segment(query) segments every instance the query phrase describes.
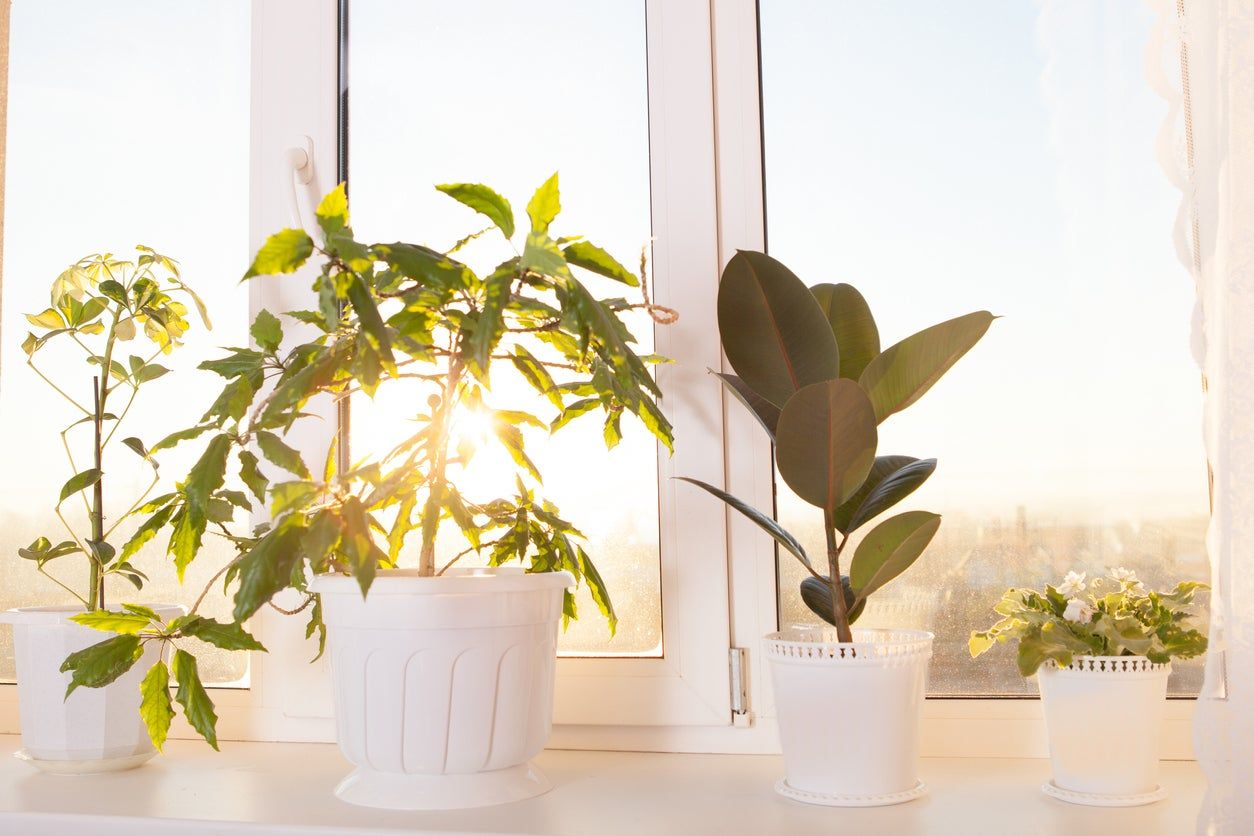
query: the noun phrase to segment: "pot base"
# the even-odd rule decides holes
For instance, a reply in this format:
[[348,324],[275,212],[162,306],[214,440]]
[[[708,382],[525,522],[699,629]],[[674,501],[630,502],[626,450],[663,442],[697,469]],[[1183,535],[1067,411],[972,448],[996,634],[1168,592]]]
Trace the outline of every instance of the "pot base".
[[157,755],[155,750],[116,758],[77,760],[40,759],[32,756],[23,749],[13,754],[17,759],[25,761],[44,773],[67,775],[84,775],[124,771],[140,767]]
[[911,789],[896,793],[877,795],[850,795],[818,793],[798,790],[790,786],[785,779],[780,779],[775,786],[776,793],[793,800],[812,805],[848,807],[864,807],[887,806],[904,803],[927,795],[928,789],[925,783],[920,781]]
[[538,768],[529,762],[512,767],[486,772],[463,774],[412,774],[384,773],[360,767],[341,781],[334,794],[341,800],[354,805],[397,810],[441,810],[483,807],[523,800],[540,795],[552,789],[552,784]]
[[1068,790],[1059,787],[1051,780],[1042,785],[1042,792],[1048,796],[1069,803],[1088,806],[1113,807],[1127,807],[1147,805],[1164,799],[1167,795],[1165,788],[1160,786],[1148,793],[1125,795],[1113,795],[1090,793]]

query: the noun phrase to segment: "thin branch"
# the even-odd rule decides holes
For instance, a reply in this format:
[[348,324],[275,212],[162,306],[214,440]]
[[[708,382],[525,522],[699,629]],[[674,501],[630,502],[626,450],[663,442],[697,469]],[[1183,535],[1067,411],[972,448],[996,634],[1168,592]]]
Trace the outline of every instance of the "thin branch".
[[70,587],[56,578],[44,569],[43,565],[37,565],[37,571],[69,593],[84,605],[85,608],[89,608],[88,601]]
[[93,415],[92,411],[83,406],[65,392],[49,378],[34,364],[32,359],[28,359],[27,364],[46,383],[66,400],[86,415]]

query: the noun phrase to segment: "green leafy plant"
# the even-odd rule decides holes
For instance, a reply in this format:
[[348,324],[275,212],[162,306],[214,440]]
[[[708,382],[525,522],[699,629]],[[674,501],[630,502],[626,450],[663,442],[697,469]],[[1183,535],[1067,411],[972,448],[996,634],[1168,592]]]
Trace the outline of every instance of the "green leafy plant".
[[[69,539],[55,543],[43,535],[18,553],[85,607],[72,621],[115,635],[66,658],[60,669],[71,674],[66,697],[80,687],[103,687],[115,681],[143,656],[145,644],[194,637],[228,649],[261,646],[234,624],[223,624],[196,614],[203,595],[190,614],[167,623],[149,607],[126,603],[112,610],[106,606],[106,579],[123,578],[140,591],[148,577],[130,561],[164,524],[189,512],[176,493],[150,498],[159,481],[156,453],[174,443],[169,437],[149,447],[137,437],[122,437],[122,427],[141,391],[171,371],[156,361],[180,347],[190,324],[185,299],[195,306],[206,329],[211,325],[203,302],[182,280],[177,262],[141,244],[133,261],[107,253],[87,256],[65,269],[52,284],[50,307],[26,318],[35,328],[22,343],[29,367],[74,409],[77,417],[59,433],[72,474],[60,491],[55,513]],[[162,746],[178,701],[191,724],[216,746],[212,706],[199,679],[194,656],[176,645],[173,661],[176,695],[170,698],[170,668],[161,660],[150,669],[142,684],[142,712],[156,747]],[[150,481],[124,512],[106,526],[106,477],[115,440],[151,467]],[[50,574],[50,562],[77,554],[86,562],[86,583],[80,589]],[[44,360],[51,355],[59,372],[69,370],[66,353],[84,363],[72,380],[57,380]],[[82,501],[87,530],[78,529],[64,505]],[[137,516],[150,515],[120,544],[116,541],[124,524]],[[89,388],[90,399],[74,396]]]
[[801,584],[801,598],[816,615],[836,627],[839,642],[852,642],[851,624],[861,615],[868,597],[906,570],[923,552],[940,526],[940,516],[920,510],[897,514],[871,528],[854,551],[847,576],[841,572],[842,559],[851,535],[916,490],[934,471],[937,460],[898,455],[877,455],[879,423],[916,402],[985,334],[995,316],[982,310],[929,327],[881,351],[878,329],[864,297],[849,284],[820,284],[810,289],[784,265],[760,252],[740,251],[729,262],[722,275],[718,297],[718,322],[723,348],[735,374],[718,374],[729,392],[750,411],[774,442],[777,470],[789,487],[808,503],[822,510],[827,565],[815,565],[798,540],[767,514],[707,483],[686,478],[747,516],[804,566],[810,575]]
[[[469,553],[479,553],[492,566],[520,560],[529,572],[567,571],[586,587],[613,632],[617,620],[611,598],[577,528],[537,491],[543,476],[527,452],[527,432],[556,433],[581,416],[600,413],[608,448],[619,443],[623,415],[632,414],[669,449],[673,430],[656,403],[660,393],[648,367],[662,358],[638,354],[623,315],[644,308],[659,321],[673,320],[673,313],[643,301],[596,297],[576,275],[579,269],[643,291],[644,257],[639,275],[583,237],[553,237],[552,227],[561,207],[557,174],[541,185],[527,205],[528,231],[519,234],[510,202],[483,184],[449,184],[436,188],[490,221],[444,251],[406,242],[365,244],[353,236],[344,185],[327,194],[316,211],[320,242],[301,229],[284,229],[266,240],[244,278],[293,273],[312,260],[319,268],[312,282],[317,308],[287,312],[299,335],[266,310],[251,325],[253,345],[200,365],[227,380],[200,423],[171,435],[163,445],[207,438],[201,456],[174,493],[148,505],[147,527],[173,527],[168,551],[180,573],[198,556],[207,531],[231,538],[239,553],[218,577],[233,600],[233,625],[213,625],[241,648],[260,649],[240,625],[281,592],[295,588],[304,599],[292,612],[308,612],[307,636],[326,641],[319,600],[306,584],[317,573],[350,573],[365,595],[379,570],[398,566],[409,553],[422,577],[437,576]],[[348,463],[335,445],[316,463],[309,462],[284,438],[315,398],[341,404],[354,395],[375,397],[385,388],[401,387],[411,406],[413,432],[390,448]],[[484,497],[466,495],[458,480],[484,446],[502,449],[512,464],[499,474],[499,495]],[[491,233],[499,235],[508,257],[485,276],[453,257],[466,244]],[[493,383],[514,375],[540,396],[520,405],[500,402]],[[270,519],[247,534],[233,533],[228,523],[232,506]],[[436,539],[456,533],[468,545],[441,566],[436,559]],[[209,738],[213,705],[196,685],[193,666],[187,680]],[[145,716],[156,740],[167,720],[157,699]],[[90,655],[92,665],[107,666],[113,657],[99,645]],[[224,488],[233,471],[248,488],[248,494]],[[174,657],[175,677],[195,661],[187,654]],[[576,618],[575,598],[567,591],[563,619]],[[546,406],[548,417],[534,414],[533,400]],[[185,623],[172,626],[185,633],[195,627]]]
[[[32,561],[38,571],[76,598],[89,611],[106,611],[106,578],[117,575],[141,589],[147,577],[129,561],[147,539],[142,529],[119,548],[113,541],[124,522],[143,507],[158,483],[158,464],[139,437],[118,437],[118,442],[151,465],[151,480],[127,510],[106,527],[106,458],[142,388],[163,377],[170,370],[156,361],[179,347],[189,326],[186,306],[178,296],[195,304],[206,327],[210,324],[202,302],[181,279],[177,262],[141,244],[132,262],[109,253],[89,255],[72,264],[52,282],[49,308],[26,317],[34,328],[21,343],[29,367],[75,411],[75,419],[59,432],[71,475],[61,489],[54,511],[67,539],[54,540],[43,535],[18,553],[22,558]],[[49,573],[50,562],[75,554],[86,563],[87,582],[79,589]],[[86,531],[71,521],[66,505],[81,501],[86,516]],[[43,359],[55,355],[56,372],[49,370]],[[83,363],[75,371],[72,361]]]
[[1022,676],[1032,676],[1048,659],[1065,668],[1077,656],[1143,656],[1156,663],[1165,663],[1174,658],[1190,658],[1202,655],[1207,649],[1207,637],[1191,625],[1192,605],[1196,591],[1210,589],[1205,583],[1181,582],[1170,592],[1149,591],[1130,569],[1114,568],[1109,575],[1088,581],[1086,573],[1069,572],[1059,586],[1046,585],[1045,591],[1010,588],[993,610],[1003,618],[986,630],[972,632],[968,648],[974,659],[1001,642],[1017,641],[1017,665]]

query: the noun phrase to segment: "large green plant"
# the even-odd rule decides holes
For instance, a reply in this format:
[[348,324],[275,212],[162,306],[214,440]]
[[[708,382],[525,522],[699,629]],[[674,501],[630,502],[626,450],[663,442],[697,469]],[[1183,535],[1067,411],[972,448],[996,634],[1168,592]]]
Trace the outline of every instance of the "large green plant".
[[[141,244],[133,261],[108,253],[85,256],[64,270],[52,283],[49,308],[26,317],[35,330],[27,334],[22,344],[30,368],[73,409],[74,419],[58,433],[71,474],[60,490],[54,512],[67,538],[55,543],[43,535],[18,554],[33,563],[38,571],[76,598],[88,612],[106,610],[106,578],[117,575],[140,589],[147,577],[129,561],[146,540],[140,534],[121,544],[115,540],[121,527],[145,502],[158,483],[157,464],[138,437],[122,437],[117,441],[152,465],[151,481],[125,512],[106,525],[106,458],[141,390],[170,371],[156,360],[178,348],[188,327],[187,308],[177,297],[193,301],[206,328],[210,324],[202,302],[181,279],[177,262]],[[86,564],[86,582],[78,587],[59,579],[48,570],[51,561],[77,554]],[[80,526],[64,506],[81,501],[86,522]]]
[[[260,649],[241,624],[285,589],[298,590],[308,615],[307,635],[325,639],[320,602],[306,587],[309,576],[326,572],[351,573],[366,595],[378,570],[399,565],[415,539],[412,555],[421,576],[436,576],[470,551],[485,555],[491,565],[520,560],[530,573],[565,570],[586,586],[612,632],[617,622],[611,598],[576,528],[535,489],[543,477],[527,452],[524,428],[554,433],[589,412],[603,415],[606,446],[618,444],[623,414],[633,414],[669,448],[673,430],[656,403],[660,393],[647,366],[660,358],[637,354],[623,314],[644,307],[661,319],[669,317],[646,301],[596,297],[575,275],[578,268],[636,289],[643,280],[604,250],[579,237],[554,237],[551,228],[561,206],[556,174],[540,187],[527,205],[528,231],[519,235],[511,205],[491,188],[476,184],[450,184],[437,188],[491,222],[444,252],[412,243],[364,244],[352,234],[344,185],[327,194],[316,211],[321,241],[298,229],[285,229],[266,240],[244,278],[292,273],[314,259],[316,308],[285,313],[301,325],[299,338],[286,339],[280,318],[263,310],[250,328],[255,347],[230,349],[227,356],[201,364],[228,381],[200,423],[172,435],[163,445],[207,437],[203,453],[175,492],[150,505],[149,529],[172,527],[168,550],[180,574],[199,554],[205,534],[213,530],[235,542],[240,553],[221,573],[234,604],[231,637],[240,648]],[[412,407],[413,432],[395,445],[343,468],[335,446],[315,466],[283,439],[316,398],[339,403],[356,394],[374,398],[383,388],[401,387]],[[487,429],[488,442],[506,451],[513,470],[501,473],[495,496],[468,496],[457,481],[478,450],[457,429],[467,420]],[[452,256],[466,243],[495,231],[509,256],[483,277]],[[519,404],[501,403],[493,385],[513,374],[538,394]],[[269,521],[244,535],[230,529],[233,507],[257,512]],[[440,566],[436,558],[436,539],[458,532],[467,548]],[[192,722],[212,743],[214,717],[211,703]],[[163,736],[168,717],[157,709],[145,715],[155,736]],[[142,635],[164,638],[183,625],[142,627]],[[248,487],[248,494],[226,488],[231,471]],[[566,593],[563,618],[576,617],[575,598]],[[552,412],[546,419],[532,412],[537,401]]]
[[869,596],[906,570],[921,555],[941,525],[938,514],[913,510],[885,519],[866,533],[849,563],[848,574],[842,574],[842,559],[851,535],[917,489],[933,473],[937,461],[901,455],[877,455],[879,423],[916,402],[960,358],[981,339],[995,316],[982,310],[927,328],[881,351],[878,330],[864,297],[849,284],[822,284],[809,288],[781,263],[760,252],[741,251],[732,258],[723,272],[718,295],[718,323],[724,351],[736,374],[718,374],[729,391],[746,406],[774,441],[778,473],[799,497],[822,511],[827,566],[813,562],[798,540],[769,515],[711,485],[692,479],[685,479],[715,495],[749,518],[806,568],[810,575],[800,584],[803,601],[819,617],[836,627],[839,642],[852,641],[851,624],[859,617]]

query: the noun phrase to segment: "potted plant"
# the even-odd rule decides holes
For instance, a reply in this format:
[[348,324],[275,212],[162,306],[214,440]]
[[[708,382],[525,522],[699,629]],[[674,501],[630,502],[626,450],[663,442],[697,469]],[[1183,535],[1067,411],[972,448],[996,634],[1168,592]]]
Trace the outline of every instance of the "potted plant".
[[[611,598],[577,530],[541,492],[541,473],[526,451],[527,431],[557,432],[580,415],[602,413],[607,445],[617,443],[624,414],[633,414],[669,448],[672,434],[647,364],[658,359],[637,354],[622,314],[645,307],[664,321],[669,315],[646,302],[597,298],[574,274],[577,267],[632,288],[643,280],[599,247],[577,237],[552,238],[551,227],[561,206],[556,174],[537,191],[526,208],[530,226],[517,249],[513,207],[493,189],[477,184],[440,185],[440,190],[491,222],[445,252],[410,243],[364,244],[353,237],[344,185],[327,194],[316,211],[321,241],[296,228],[268,238],[245,277],[292,273],[315,258],[317,309],[287,312],[305,339],[285,341],[281,320],[263,310],[251,326],[254,345],[201,365],[228,380],[205,420],[179,434],[182,439],[208,436],[204,451],[177,498],[201,533],[227,472],[235,469],[252,494],[246,501],[271,518],[249,536],[234,535],[241,551],[223,578],[232,590],[237,627],[287,588],[301,592],[310,635],[329,643],[339,745],[356,770],[335,790],[341,799],[362,805],[412,809],[468,807],[514,800],[546,791],[549,783],[528,761],[544,747],[550,727],[558,623],[577,616],[571,587],[584,582],[612,631],[616,622]],[[354,452],[361,459],[346,465],[335,445],[313,466],[282,438],[314,398],[371,397],[393,386],[408,394],[413,433],[387,450]],[[493,231],[502,237],[508,257],[482,276],[452,256],[469,241]],[[504,451],[510,464],[493,473],[494,496],[472,496],[460,479],[488,447]],[[512,374],[536,393],[522,404],[503,403],[501,381]],[[196,558],[199,536],[171,538],[172,557],[182,566]],[[538,403],[553,412],[547,420],[533,413]],[[475,555],[487,566],[462,568]]]
[[854,549],[851,538],[920,486],[935,470],[936,460],[877,454],[877,424],[916,401],[985,334],[994,317],[986,311],[971,313],[921,331],[882,351],[878,331],[865,299],[849,284],[820,284],[810,289],[786,267],[763,253],[743,251],[731,258],[722,275],[718,296],[718,321],[723,348],[735,374],[719,374],[728,391],[748,408],[773,440],[778,474],[803,500],[821,510],[827,554],[814,561],[798,540],[767,514],[711,485],[687,478],[747,516],[808,570],[800,591],[806,606],[835,629],[786,629],[766,637],[787,776],[776,787],[781,794],[808,803],[843,806],[893,805],[924,793],[916,774],[918,724],[933,636],[922,630],[852,630],[869,597],[908,568],[921,555],[940,525],[940,516],[925,511],[902,512],[871,527]]
[[[172,716],[166,659],[169,639],[183,635],[168,626],[186,612],[182,606],[163,604],[113,606],[109,578],[127,581],[140,591],[147,577],[131,560],[156,531],[147,523],[123,541],[123,524],[155,502],[149,497],[159,483],[156,460],[140,439],[123,435],[125,419],[140,393],[170,370],[156,361],[179,347],[188,328],[187,308],[177,297],[192,300],[209,328],[202,302],[180,278],[177,262],[141,245],[133,262],[108,254],[87,256],[64,270],[52,284],[50,307],[27,318],[35,329],[22,343],[29,367],[70,407],[73,419],[59,432],[71,474],[60,491],[53,511],[63,531],[60,537],[41,536],[18,553],[40,574],[74,600],[70,604],[12,609],[0,615],[14,630],[21,730],[25,758],[46,771],[82,773],[128,769],[151,759],[164,739],[164,732],[151,739],[139,714],[153,715],[159,706]],[[108,470],[122,466],[114,456],[137,456],[151,466],[151,476],[142,494],[122,507],[106,492]],[[193,715],[199,682],[194,669],[176,653],[173,666],[179,683],[177,700]],[[65,570],[74,561],[83,575],[76,581]],[[43,362],[51,354],[61,375]]]
[[973,632],[968,646],[974,658],[1001,642],[1016,641],[1018,669],[1024,677],[1037,675],[1048,734],[1053,778],[1041,788],[1047,795],[1073,803],[1100,806],[1131,806],[1152,803],[1166,796],[1158,781],[1159,741],[1172,658],[1194,658],[1206,652],[1207,638],[1190,623],[1195,592],[1209,588],[1204,583],[1181,582],[1170,592],[1149,591],[1129,569],[1115,568],[1108,576],[1088,580],[1087,573],[1070,571],[1058,586],[1046,585],[1045,591],[1010,588],[993,610],[1002,618],[987,630]]

